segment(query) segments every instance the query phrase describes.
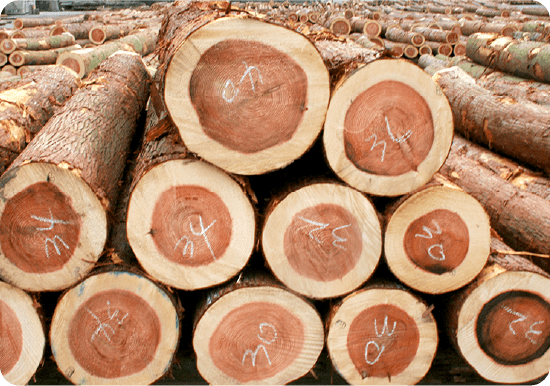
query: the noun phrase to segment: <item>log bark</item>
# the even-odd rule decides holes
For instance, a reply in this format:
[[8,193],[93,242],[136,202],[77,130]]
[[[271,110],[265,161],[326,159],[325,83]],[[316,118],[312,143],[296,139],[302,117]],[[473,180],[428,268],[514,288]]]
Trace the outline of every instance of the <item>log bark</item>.
[[299,293],[312,298],[329,298],[343,295],[356,289],[370,277],[378,264],[381,252],[381,233],[379,220],[376,211],[368,199],[360,193],[348,187],[333,183],[316,183],[298,189],[289,194],[277,203],[273,202],[262,231],[262,250],[268,264],[274,275],[289,288]]
[[[502,237],[506,243],[516,250],[550,255],[550,247],[547,242],[550,236],[550,207],[547,200],[539,195],[523,189],[521,184],[517,185],[505,178],[506,174],[497,173],[483,166],[480,162],[461,155],[464,151],[462,146],[458,146],[459,141],[453,147],[445,163],[441,169],[441,173],[474,197],[482,204],[491,219],[491,225]],[[547,259],[538,263],[548,269]]]
[[413,32],[405,31],[399,28],[389,28],[384,35],[386,39],[397,42],[406,43],[411,44],[416,47],[419,47],[425,43],[426,39],[422,34]]
[[104,247],[108,229],[107,214],[116,202],[119,181],[124,168],[129,146],[139,115],[143,109],[148,95],[148,74],[139,56],[120,53],[106,60],[90,77],[85,87],[79,89],[48,122],[35,138],[15,160],[1,178],[0,200],[2,216],[0,236],[2,279],[31,291],[50,291],[64,289],[78,281],[92,269]]
[[74,72],[61,66],[51,66],[29,76],[25,80],[0,87],[0,143],[0,174],[4,172],[11,163],[42,128],[65,101],[71,97],[78,88],[80,83]]
[[74,50],[60,54],[56,61],[56,64],[66,66],[72,69],[82,78],[86,76],[108,57],[117,51],[121,50],[131,52],[135,52],[142,56],[149,54],[154,50],[155,44],[156,32],[147,30],[91,48],[86,49]]
[[451,44],[455,44],[459,41],[459,36],[457,33],[450,31],[444,31],[432,28],[424,27],[413,27],[410,31],[420,33],[424,36],[426,40]]
[[0,50],[5,54],[9,55],[17,49],[24,50],[31,50],[35,51],[42,50],[46,50],[70,46],[75,44],[75,37],[67,33],[57,36],[53,36],[41,39],[5,39],[0,42]]
[[490,237],[490,226],[489,217],[480,203],[472,196],[436,175],[434,180],[416,192],[406,196],[390,207],[385,215],[387,224],[385,232],[385,259],[390,269],[397,278],[409,287],[424,293],[437,294],[446,293],[461,288],[474,279],[484,267],[489,255]]
[[[328,103],[329,91],[328,71],[313,44],[300,34],[280,26],[242,16],[223,15],[229,3],[196,2],[175,9],[173,14],[167,17],[159,35],[159,56],[161,64],[161,86],[168,110],[187,147],[204,159],[229,172],[239,174],[261,174],[286,166],[308,150],[321,130]],[[196,51],[197,41],[203,41],[200,51]]]
[[50,339],[55,361],[60,371],[67,379],[76,384],[151,384],[165,374],[171,364],[177,348],[180,336],[180,322],[177,308],[169,293],[145,277],[125,271],[113,271],[93,275],[64,293],[56,306],[51,325]]
[[147,118],[144,142],[136,163],[128,206],[126,229],[128,241],[141,265],[152,277],[172,287],[188,290],[211,287],[225,282],[237,274],[247,264],[256,244],[255,213],[251,202],[243,187],[246,181],[237,181],[223,171],[192,156],[182,142],[177,129],[163,110],[163,104],[159,101],[157,108],[150,106]]
[[96,21],[86,21],[86,22],[70,24],[61,26],[55,26],[50,29],[49,33],[51,36],[55,36],[60,35],[67,32],[73,35],[77,39],[89,39],[89,34],[91,29],[102,24]]
[[20,385],[26,385],[32,378],[43,358],[45,346],[45,334],[42,320],[37,309],[39,305],[29,294],[18,288],[0,281],[0,316],[2,320],[2,336],[0,344],[3,354],[0,360],[0,367],[1,377],[11,384]]
[[464,19],[460,21],[461,29],[463,35],[468,36],[472,35],[476,33],[495,33],[504,36],[510,36],[519,29],[515,23],[507,22],[488,22],[481,20],[470,21]]
[[441,87],[451,103],[453,116],[456,130],[467,138],[533,167],[541,169],[550,174],[550,128],[550,112],[545,108],[526,100],[517,100],[495,94],[476,84],[474,79],[457,66],[437,72],[433,78]]
[[43,26],[47,26],[55,24],[55,18],[27,18],[23,17],[21,18],[16,18],[13,23],[14,28],[18,30],[25,28],[29,28]]
[[323,138],[326,156],[330,166],[339,177],[356,189],[378,196],[397,196],[416,190],[430,180],[443,163],[450,147],[453,133],[451,108],[445,96],[431,78],[415,65],[403,60],[377,60],[359,69],[346,78],[334,92],[328,109]]
[[382,29],[381,25],[377,21],[369,19],[363,18],[355,18],[351,20],[352,30],[355,32],[361,33],[369,37],[373,37],[380,36]]
[[483,33],[479,33],[470,36],[468,41],[466,54],[469,58],[478,63],[505,72],[510,73],[517,76],[531,79],[546,83],[550,83],[550,44],[542,42],[523,41],[519,41],[509,37],[505,37],[494,34]]
[[496,234],[492,243],[493,250],[489,263],[475,280],[448,300],[450,306],[446,313],[445,321],[448,327],[448,333],[457,350],[478,373],[486,380],[497,383],[516,383],[529,382],[547,374],[550,363],[550,330],[546,323],[550,316],[549,275],[526,259],[513,254],[514,251],[501,242]]
[[197,368],[202,377],[210,384],[287,384],[303,376],[313,368],[320,354],[324,344],[324,331],[322,321],[317,311],[309,301],[281,286],[257,278],[252,280],[245,277],[237,282],[220,288],[214,294],[209,294],[208,301],[197,313],[198,317],[193,334],[193,348],[197,358]]
[[402,286],[394,283],[375,283],[356,291],[346,297],[338,304],[332,307],[330,315],[327,319],[327,346],[331,360],[335,368],[349,384],[359,385],[402,384],[414,385],[423,378],[430,368],[435,357],[438,344],[438,333],[436,322],[427,305],[419,296],[413,294]]
[[17,50],[13,52],[9,55],[9,60],[12,65],[17,67],[25,65],[38,65],[55,64],[59,56],[65,53],[77,50],[81,48],[80,46],[76,45],[69,46],[55,49],[47,50],[35,51]]

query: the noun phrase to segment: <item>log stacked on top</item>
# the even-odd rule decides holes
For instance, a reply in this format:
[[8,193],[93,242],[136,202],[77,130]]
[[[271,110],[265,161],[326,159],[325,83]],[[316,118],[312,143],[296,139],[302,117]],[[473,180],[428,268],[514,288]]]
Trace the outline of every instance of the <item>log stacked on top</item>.
[[[60,372],[73,383],[152,383],[167,373],[181,338],[178,297],[199,305],[190,311],[192,343],[200,376],[210,383],[289,383],[312,371],[325,344],[333,364],[345,381],[355,384],[389,384],[418,383],[428,374],[438,354],[440,331],[448,334],[465,360],[487,382],[531,382],[548,372],[550,299],[544,261],[547,250],[534,248],[547,242],[547,217],[512,211],[515,202],[534,201],[540,215],[547,208],[547,178],[533,175],[518,176],[524,167],[488,159],[492,156],[453,136],[453,116],[462,117],[448,86],[439,80],[456,70],[439,72],[433,79],[411,61],[381,58],[381,51],[347,41],[337,29],[331,33],[329,20],[352,20],[361,14],[335,5],[321,14],[322,27],[304,16],[322,9],[294,9],[289,4],[265,11],[260,5],[243,9],[225,2],[182,2],[169,6],[156,42],[158,65],[147,108],[148,77],[139,56],[118,54],[108,58],[82,82],[83,86],[52,118],[0,179],[2,188],[1,277],[29,291],[64,291],[49,327],[52,352]],[[507,175],[501,184],[512,193],[499,202],[479,194],[480,177],[470,178],[473,169],[459,169],[470,160],[490,174]],[[385,31],[447,37],[404,22],[404,10],[383,9],[396,25]],[[40,277],[26,282],[24,274],[13,274],[13,255],[30,248],[19,263]],[[494,237],[492,226],[517,250],[540,254],[536,267]],[[45,287],[54,263],[72,275]],[[421,6],[414,11],[448,16],[460,11]],[[107,239],[111,220],[126,227],[115,241]],[[102,110],[93,112],[83,101],[91,97]],[[145,133],[133,132],[140,113]],[[75,125],[71,113],[85,115],[82,125]],[[96,213],[104,225],[84,221]],[[374,20],[374,11],[364,8],[364,19]],[[502,353],[510,340],[514,341],[513,353]],[[437,307],[449,301],[452,308],[445,312]],[[436,172],[440,171],[461,188],[453,185]],[[485,135],[495,129],[488,120]],[[116,254],[125,247],[130,256]],[[74,268],[73,259],[86,265]],[[517,226],[504,218],[516,218]]]

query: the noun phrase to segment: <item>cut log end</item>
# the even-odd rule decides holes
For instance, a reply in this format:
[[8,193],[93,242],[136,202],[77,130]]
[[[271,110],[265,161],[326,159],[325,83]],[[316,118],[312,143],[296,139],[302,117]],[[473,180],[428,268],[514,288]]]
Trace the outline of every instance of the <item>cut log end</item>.
[[[498,383],[520,383],[529,382],[547,374],[550,367],[550,329],[546,323],[550,317],[550,298],[548,294],[550,279],[540,274],[524,271],[506,271],[502,269],[495,269],[492,274],[482,274],[471,286],[464,289],[465,299],[461,304],[457,317],[455,334],[457,346],[463,356],[484,379]],[[494,266],[489,266],[485,269],[488,273]]]
[[58,366],[68,379],[76,383],[109,383],[115,380],[120,384],[138,384],[151,383],[164,374],[171,361],[179,340],[179,324],[176,309],[166,293],[147,279],[137,275],[124,272],[110,272],[92,276],[76,287],[67,292],[58,303],[52,321],[52,350]]
[[147,272],[162,282],[175,287],[187,290],[210,287],[226,281],[238,273],[246,264],[254,246],[255,228],[255,215],[249,200],[241,188],[234,180],[217,168],[202,162],[194,161],[172,160],[156,166],[141,177],[133,192],[130,200],[127,223],[128,240],[141,264]]
[[322,298],[338,296],[352,291],[368,279],[377,265],[381,253],[380,228],[377,216],[370,202],[360,193],[338,185],[328,184],[314,184],[295,191],[278,204],[268,218],[263,231],[262,244],[267,261],[277,277],[290,288],[309,297]]
[[45,335],[39,315],[33,306],[34,301],[27,293],[6,283],[0,282],[0,317],[2,321],[2,332],[0,336],[0,349],[5,355],[0,356],[0,371],[4,379],[10,383],[18,385],[27,384],[35,373],[43,356],[45,344]]
[[404,201],[390,217],[385,238],[386,256],[389,267],[400,280],[411,287],[423,292],[432,293],[443,293],[458,289],[471,281],[483,268],[489,256],[490,246],[490,229],[489,218],[481,205],[475,199],[464,192],[450,188],[437,186],[424,189]]
[[[378,60],[356,71],[335,91],[328,110],[324,134],[324,144],[330,166],[346,182],[357,189],[377,195],[397,195],[410,192],[426,183],[441,166],[450,147],[453,129],[450,106],[431,78],[422,74],[416,66],[401,60]],[[398,74],[410,74],[406,78]]]
[[99,256],[104,245],[106,236],[106,223],[105,210],[93,192],[74,172],[49,164],[39,164],[31,163],[10,170],[3,178],[3,191],[0,224],[2,231],[0,236],[1,254],[0,260],[3,267],[2,278],[24,289],[32,291],[57,290],[66,288],[76,282],[91,269]]
[[324,339],[321,319],[313,307],[303,299],[281,288],[268,286],[238,288],[224,295],[210,306],[199,320],[194,333],[193,346],[197,356],[197,366],[203,378],[212,384],[254,383],[259,384],[285,384],[306,374],[315,364],[323,346]]
[[69,68],[74,71],[78,74],[79,78],[82,78],[85,74],[85,64],[81,56],[73,54],[70,52],[65,52],[60,54],[56,62],[57,65],[62,65]]
[[89,38],[92,42],[93,43],[97,45],[101,44],[106,41],[107,36],[103,26],[97,26],[92,28],[91,28],[89,32]]
[[351,384],[415,384],[427,373],[435,356],[438,340],[436,324],[426,305],[405,290],[394,288],[369,288],[355,292],[344,299],[330,319],[328,324],[327,345],[331,360],[338,372]]
[[[320,132],[329,94],[328,72],[316,48],[300,34],[282,27],[251,19],[221,18],[204,26],[193,33],[192,38],[184,42],[175,54],[167,69],[165,80],[165,98],[167,108],[187,147],[206,160],[231,173],[244,174],[262,174],[285,166],[308,150]],[[285,45],[272,41],[273,35],[285,40]],[[216,40],[210,37],[216,34]]]

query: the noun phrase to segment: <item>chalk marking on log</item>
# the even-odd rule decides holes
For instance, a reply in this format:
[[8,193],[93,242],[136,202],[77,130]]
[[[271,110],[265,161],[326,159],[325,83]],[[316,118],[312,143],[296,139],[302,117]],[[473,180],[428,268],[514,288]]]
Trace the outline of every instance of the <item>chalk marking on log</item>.
[[[237,86],[229,79],[225,82],[224,87],[222,92],[222,96],[225,101],[231,104],[238,95],[240,91],[240,87],[244,80],[248,76],[250,80],[252,90],[255,94],[256,90],[256,84],[252,76],[252,71],[256,70],[260,83],[263,84],[263,81],[260,70],[255,66],[248,66],[246,62],[241,62],[244,64],[246,69]],[[228,98],[226,94],[230,85],[232,92],[232,97]]]
[[[519,318],[513,321],[508,324],[509,330],[516,336],[516,332],[511,324],[522,322],[526,320],[527,316],[518,312],[517,312],[506,306],[502,306],[502,309],[511,314]],[[538,321],[530,325],[529,329],[524,335],[525,338],[529,340],[532,344],[536,344],[537,342],[527,335],[531,334],[539,335],[543,332],[539,330],[533,330],[533,326],[538,325],[544,323],[544,321]]]
[[[214,224],[218,220],[215,220],[209,225],[205,228],[204,227],[203,219],[201,215],[199,215],[200,232],[195,231],[194,227],[191,221],[189,223],[189,227],[192,234],[196,236],[202,236],[214,260],[217,260],[206,233]],[[185,257],[189,248],[189,253],[191,260],[194,256],[194,244],[192,240],[188,236],[184,235],[177,242],[174,248],[175,251],[180,244],[185,240],[185,245],[181,254]]]
[[[272,325],[264,322],[259,324],[259,329],[261,333],[256,335],[262,342],[268,345],[274,342],[277,338],[277,332],[276,328]],[[247,349],[244,354],[242,360],[242,365],[244,365],[246,360],[247,356],[250,355],[252,362],[252,366],[255,367],[256,365],[256,358],[261,348],[265,355],[269,365],[271,365],[271,361],[266,348],[263,344],[259,344],[254,351]],[[259,334],[263,334],[263,327],[268,327],[272,329],[274,333],[274,337],[269,341],[265,339]]]
[[[41,232],[51,230],[54,228],[55,224],[69,224],[69,222],[67,221],[55,219],[52,213],[50,208],[49,210],[50,216],[49,218],[32,215],[31,214],[31,218],[40,221],[51,224],[47,227],[37,227],[36,230]],[[62,253],[58,246],[56,240],[59,240],[66,249],[69,249],[69,247],[60,236],[54,234],[54,238],[46,237],[44,243],[46,256],[48,259],[50,258],[48,244],[48,243],[52,243],[58,256]]]
[[[92,336],[90,342],[92,342],[99,333],[103,333],[103,334],[110,343],[112,337],[117,333],[110,324],[106,322],[102,322],[100,318],[92,311],[87,308],[86,309],[92,316],[98,324],[98,326],[96,330]],[[122,324],[128,315],[128,312],[121,320],[117,317],[120,311],[118,308],[112,315],[111,312],[110,303],[108,300],[106,304],[110,306],[107,311],[109,319],[107,320],[111,321],[116,317],[118,325],[122,325]],[[108,335],[106,328],[110,330],[112,335]]]
[[[364,353],[366,364],[373,365],[379,361],[380,357],[385,350],[385,345],[379,345],[376,341],[372,340],[365,345],[365,355]],[[391,332],[388,325],[388,316],[386,315],[384,319],[384,323],[383,328],[381,332],[378,331],[377,319],[374,320],[374,324],[375,332],[376,336],[380,338],[384,336],[384,334],[389,337],[393,335],[395,331],[396,327],[396,321],[394,321],[393,326]],[[370,361],[368,358],[368,349],[371,344],[375,346],[378,352],[377,356],[374,360]]]

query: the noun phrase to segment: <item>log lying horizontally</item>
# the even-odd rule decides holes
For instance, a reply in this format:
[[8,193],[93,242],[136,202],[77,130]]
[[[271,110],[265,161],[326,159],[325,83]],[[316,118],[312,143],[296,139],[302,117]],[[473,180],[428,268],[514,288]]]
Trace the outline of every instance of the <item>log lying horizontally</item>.
[[219,7],[230,3],[197,2],[174,9],[174,13],[167,17],[159,35],[161,71],[161,86],[168,110],[187,147],[204,159],[229,172],[240,174],[261,174],[286,166],[308,150],[321,131],[329,98],[329,81],[327,69],[313,44],[301,34],[280,26],[246,17],[221,17]]
[[[212,165],[191,157],[181,141],[177,128],[166,118],[159,122],[154,109],[148,113],[147,121],[148,129],[145,134],[145,140],[136,164],[133,187],[128,205],[127,232],[128,240],[140,264],[151,276],[172,287],[188,290],[210,287],[226,281],[237,274],[247,263],[255,245],[256,230],[254,210],[242,186],[223,171]],[[161,128],[164,133],[158,137],[153,134]]]
[[542,42],[524,41],[516,40],[510,37],[502,36],[497,34],[481,33],[477,33],[470,36],[468,41],[466,55],[477,63],[497,69],[518,76],[543,82],[550,83],[550,44]]
[[438,294],[449,292],[462,287],[474,279],[483,268],[489,255],[490,237],[490,227],[489,218],[481,204],[467,193],[439,178],[435,178],[428,186],[396,203],[397,207],[386,214],[388,218],[384,241],[386,261],[390,269],[400,281],[412,288],[425,293]]
[[57,59],[56,64],[67,66],[75,71],[81,78],[87,75],[103,61],[112,54],[117,51],[122,50],[130,52],[135,52],[143,56],[147,55],[153,51],[155,47],[157,32],[150,30],[145,30],[133,35],[129,35],[117,40],[112,41],[95,47],[67,52],[60,55]]
[[365,282],[371,276],[379,261],[381,252],[381,231],[377,213],[368,199],[356,190],[338,184],[324,183],[316,183],[291,192],[271,209],[262,231],[262,250],[269,266],[276,276],[289,288],[308,297],[317,298],[326,298],[338,296],[351,292]]
[[135,54],[119,53],[106,60],[97,71],[91,74],[86,86],[79,89],[49,121],[34,139],[16,159],[0,180],[0,210],[2,214],[0,224],[0,262],[2,279],[25,289],[35,291],[61,290],[78,281],[92,269],[104,247],[108,231],[107,213],[115,202],[131,139],[139,116],[145,105],[148,95],[148,74],[140,57]]
[[505,254],[515,252],[494,237],[491,245],[493,250],[487,266],[471,284],[457,292],[448,302],[450,306],[445,314],[449,334],[458,351],[479,374],[488,381],[499,383],[522,383],[534,380],[547,374],[550,367],[550,328],[548,324],[550,317],[550,276],[525,258],[511,254]]
[[178,346],[180,335],[180,321],[175,302],[167,292],[144,277],[137,274],[121,271],[94,274],[75,287],[65,292],[58,302],[52,320],[50,338],[54,358],[61,373],[74,384],[151,384],[167,371]]
[[197,357],[197,368],[202,377],[210,384],[270,384],[283,385],[301,377],[311,370],[318,358],[324,345],[324,330],[322,321],[315,308],[307,301],[284,288],[256,278],[253,282],[245,279],[222,288],[218,292],[209,296],[209,301],[196,312],[198,316],[193,334],[193,347]]
[[60,55],[82,48],[77,44],[55,49],[35,51],[17,50],[11,53],[9,57],[10,64],[17,67],[25,65],[38,65],[55,64]]
[[507,174],[493,171],[485,167],[478,161],[462,155],[467,154],[468,150],[463,148],[465,144],[457,139],[447,159],[440,172],[457,185],[477,199],[483,206],[491,219],[491,226],[502,236],[506,243],[516,250],[525,250],[546,255],[550,254],[550,205],[548,201],[540,196],[523,189],[521,185],[517,186],[507,179]]
[[387,283],[379,283],[370,285],[349,295],[333,308],[327,322],[327,346],[334,368],[352,385],[380,385],[384,384],[411,385],[418,383],[430,369],[438,344],[438,332],[435,320],[424,301],[400,285]]
[[66,100],[71,97],[80,85],[79,79],[73,71],[62,66],[53,65],[36,72],[20,82],[12,82],[7,86],[3,86],[0,92],[0,143],[0,175],[5,170]]
[[73,35],[66,33],[56,36],[52,36],[41,39],[5,39],[0,42],[0,51],[8,55],[17,49],[24,50],[45,50],[69,46],[75,44],[75,39]]
[[0,347],[2,351],[0,358],[0,376],[8,382],[17,385],[26,385],[31,379],[43,358],[45,343],[45,335],[43,325],[33,298],[22,290],[4,282],[0,282],[0,318],[2,326],[2,332],[0,336]]
[[548,109],[526,100],[517,100],[495,94],[476,84],[475,80],[464,71],[456,66],[436,73],[433,78],[441,87],[452,105],[452,112],[455,124],[455,129],[465,137],[533,167],[543,169],[546,173],[550,173],[550,113]]
[[346,78],[333,93],[327,114],[323,138],[326,155],[330,165],[337,175],[352,187],[371,194],[385,196],[395,196],[411,192],[428,182],[444,162],[451,144],[453,133],[452,111],[445,96],[435,82],[417,66],[403,60],[377,60],[359,69]]

